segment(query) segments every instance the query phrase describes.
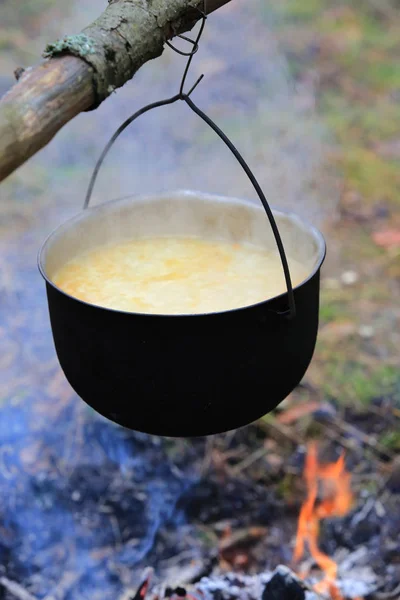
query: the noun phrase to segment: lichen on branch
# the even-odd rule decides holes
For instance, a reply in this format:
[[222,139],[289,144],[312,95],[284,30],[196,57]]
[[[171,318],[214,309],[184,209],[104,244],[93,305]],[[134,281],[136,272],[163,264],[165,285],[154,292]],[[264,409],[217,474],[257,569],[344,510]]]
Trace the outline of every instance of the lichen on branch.
[[93,41],[87,36],[81,33],[82,34],[67,36],[62,39],[47,45],[43,54],[44,58],[50,58],[65,53],[70,53],[81,58],[83,58],[95,52],[95,47]]
[[[85,60],[93,69],[93,81],[96,97],[96,107],[114,90],[130,80],[136,71],[146,62],[161,55],[166,41],[180,28],[187,28],[195,23],[194,10],[202,0],[111,0],[107,8],[99,18],[77,35],[67,36],[47,46],[44,53],[44,57],[53,57],[67,54],[71,54]],[[191,10],[193,19],[187,20]]]

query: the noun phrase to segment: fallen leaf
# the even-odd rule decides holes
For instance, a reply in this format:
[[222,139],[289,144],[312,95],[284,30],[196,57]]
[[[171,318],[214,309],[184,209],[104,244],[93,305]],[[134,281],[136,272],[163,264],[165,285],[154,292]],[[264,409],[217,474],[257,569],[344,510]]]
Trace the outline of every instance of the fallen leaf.
[[353,322],[349,321],[332,321],[321,328],[320,334],[319,335],[320,339],[323,339],[327,341],[339,341],[352,335],[356,332],[356,326]]
[[235,531],[231,531],[229,534],[225,534],[221,539],[219,543],[219,551],[222,553],[235,547],[246,545],[257,542],[257,541],[265,536],[267,532],[267,528],[260,526],[251,526],[251,527],[240,529]]
[[339,204],[339,211],[343,219],[346,218],[361,222],[369,221],[373,215],[371,207],[366,204],[362,196],[357,192],[350,190],[346,190],[342,192]]
[[276,417],[276,420],[283,424],[289,425],[297,421],[303,417],[309,415],[313,413],[320,408],[321,403],[318,401],[309,401],[290,408],[282,413]]
[[240,553],[235,555],[234,560],[234,566],[237,568],[243,568],[248,565],[249,561],[249,557],[245,554],[244,553]]
[[394,248],[400,247],[400,229],[385,229],[372,234],[372,238],[375,243],[379,246],[383,248],[391,248],[396,247]]
[[385,158],[390,159],[395,159],[395,160],[400,158],[400,138],[394,138],[394,139],[384,142],[375,145],[375,151],[379,154]]
[[393,493],[400,493],[400,457],[396,456],[390,463],[390,473],[386,483],[387,488]]
[[269,467],[271,467],[273,471],[279,472],[283,465],[283,461],[284,461],[283,457],[278,454],[268,454],[267,459],[267,460]]

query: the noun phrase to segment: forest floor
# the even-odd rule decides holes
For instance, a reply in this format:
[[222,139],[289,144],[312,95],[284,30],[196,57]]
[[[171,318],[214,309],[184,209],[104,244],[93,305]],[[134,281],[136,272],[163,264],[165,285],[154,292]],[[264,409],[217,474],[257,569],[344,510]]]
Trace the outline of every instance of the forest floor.
[[[400,143],[399,130],[400,108],[400,46],[397,33],[400,23],[400,14],[390,2],[352,1],[331,2],[322,0],[307,0],[296,2],[288,0],[280,4],[285,14],[284,24],[279,33],[290,57],[291,68],[300,79],[314,75],[317,82],[317,109],[334,134],[335,143],[332,148],[331,161],[336,166],[341,188],[338,218],[329,231],[328,240],[334,240],[340,258],[323,283],[321,302],[321,329],[315,358],[306,379],[324,396],[333,398],[340,403],[361,408],[380,396],[399,389],[399,339],[400,217]],[[382,442],[399,451],[400,437],[394,431],[383,438]]]
[[[319,338],[314,358],[304,380],[277,411],[244,430],[189,446],[162,441],[166,459],[173,461],[191,451],[201,458],[200,471],[208,476],[184,493],[180,501],[189,524],[186,534],[192,548],[219,546],[219,562],[233,568],[243,557],[242,545],[253,548],[244,555],[254,569],[290,562],[293,534],[304,487],[301,478],[307,441],[318,437],[329,456],[337,456],[341,448],[347,452],[347,466],[353,473],[354,490],[360,504],[348,518],[352,520],[366,498],[383,499],[386,517],[373,516],[353,526],[349,520],[341,522],[338,530],[325,529],[325,551],[364,543],[382,580],[388,562],[396,564],[382,589],[391,590],[400,577],[393,549],[398,542],[387,533],[396,531],[394,500],[399,495],[400,340],[400,65],[399,12],[394,0],[283,0],[258,6],[257,18],[272,30],[296,86],[312,87],[316,115],[328,132],[330,141],[324,167],[333,177],[338,198],[322,228],[329,244],[322,282]],[[41,414],[44,395],[62,407],[71,400],[71,393],[60,376],[51,344],[42,287],[32,258],[45,232],[69,211],[70,196],[81,195],[98,149],[100,125],[107,129],[111,109],[100,107],[102,122],[89,113],[79,118],[79,125],[66,128],[49,147],[1,185],[0,200],[0,336],[3,352],[0,356],[0,399],[14,403],[7,411],[8,424],[21,417],[35,423],[16,407],[33,398],[32,410]],[[68,32],[60,26],[64,19],[71,23],[70,7],[55,0],[26,0],[17,6],[12,0],[0,1],[0,96],[12,83],[12,69],[33,63],[48,40]],[[86,486],[97,467],[82,466],[82,477],[67,482],[72,494],[88,495],[89,511],[94,514],[112,491],[111,481],[122,499],[127,484],[111,469],[107,486],[95,497]],[[25,435],[18,420],[13,441],[6,426],[0,432],[0,440],[19,452],[28,444],[39,444],[28,426]],[[106,560],[116,559],[109,547],[114,532],[111,525],[99,554],[92,559],[100,573]],[[92,425],[82,424],[80,456],[91,456]],[[55,464],[62,465],[64,455],[44,423],[37,431],[54,448]],[[80,25],[98,13],[98,3],[81,2]],[[166,529],[157,541],[157,559],[171,546],[172,533]],[[129,524],[134,516],[111,498],[118,522]],[[127,111],[138,90],[123,90],[118,110]],[[29,580],[29,588],[41,598],[49,585]],[[226,537],[229,528],[243,531],[238,544]],[[245,3],[237,0],[228,6],[232,19]],[[207,66],[218,75],[225,66],[209,59]],[[123,529],[118,552],[124,565],[125,540]],[[133,439],[132,444],[148,448],[156,442]],[[76,138],[83,131],[89,140],[78,147]],[[343,542],[343,533],[351,524],[352,540]],[[59,430],[59,439],[72,444],[68,432]],[[9,559],[16,580],[22,569]],[[174,545],[186,552],[184,541],[174,537]],[[252,528],[254,524],[268,528],[268,536]],[[260,43],[256,36],[245,44]],[[132,568],[125,584],[131,584]],[[179,144],[188,142],[182,133]],[[324,203],[323,185],[319,192]],[[123,566],[117,574],[123,579]]]

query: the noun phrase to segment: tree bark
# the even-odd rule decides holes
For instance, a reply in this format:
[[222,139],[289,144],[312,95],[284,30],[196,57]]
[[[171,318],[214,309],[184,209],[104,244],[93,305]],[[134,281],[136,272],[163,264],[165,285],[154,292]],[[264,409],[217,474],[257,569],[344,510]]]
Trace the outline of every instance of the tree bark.
[[[0,101],[0,182],[48,143],[63,126],[81,112],[95,108],[116,89],[131,79],[140,67],[148,61],[161,55],[166,41],[178,34],[191,29],[200,17],[198,9],[203,7],[203,0],[109,0],[109,5],[100,17],[76,36],[69,36],[47,47],[44,55],[48,58],[37,66],[28,69],[21,74],[17,83]],[[207,14],[211,13],[231,0],[207,0]]]

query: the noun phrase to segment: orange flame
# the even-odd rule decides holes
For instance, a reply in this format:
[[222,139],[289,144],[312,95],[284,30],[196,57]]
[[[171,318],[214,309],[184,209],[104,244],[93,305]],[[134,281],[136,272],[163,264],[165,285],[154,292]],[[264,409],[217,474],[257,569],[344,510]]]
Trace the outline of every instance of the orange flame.
[[[319,526],[321,520],[333,516],[344,516],[351,508],[353,499],[350,486],[351,482],[351,475],[345,469],[344,453],[336,462],[325,465],[319,464],[316,444],[314,443],[309,446],[305,464],[304,473],[307,489],[307,497],[301,508],[298,525],[294,554],[294,560],[298,561],[303,557],[306,543],[313,558],[324,574],[324,578],[314,588],[319,593],[328,593],[333,600],[344,600],[336,584],[337,572],[337,563],[321,551],[318,546]],[[322,501],[318,500],[319,495],[322,496]]]

